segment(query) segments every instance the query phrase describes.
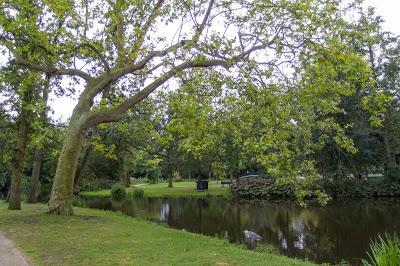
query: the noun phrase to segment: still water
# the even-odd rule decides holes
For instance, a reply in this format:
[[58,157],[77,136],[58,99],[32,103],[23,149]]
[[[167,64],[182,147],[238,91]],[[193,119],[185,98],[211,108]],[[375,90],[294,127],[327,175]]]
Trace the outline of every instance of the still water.
[[310,203],[307,208],[301,208],[295,204],[282,202],[272,202],[241,201],[219,198],[130,198],[120,203],[112,201],[108,197],[90,198],[84,199],[84,205],[91,208],[122,211],[125,215],[167,224],[171,227],[197,233],[225,238],[232,242],[242,243],[244,239],[243,230],[253,231],[263,237],[262,243],[271,244],[284,254],[317,262],[338,263],[345,260],[353,265],[359,265],[361,258],[367,258],[366,253],[369,249],[370,239],[374,239],[378,234],[400,232],[400,201],[377,201],[373,200],[344,202],[332,202],[324,207]]

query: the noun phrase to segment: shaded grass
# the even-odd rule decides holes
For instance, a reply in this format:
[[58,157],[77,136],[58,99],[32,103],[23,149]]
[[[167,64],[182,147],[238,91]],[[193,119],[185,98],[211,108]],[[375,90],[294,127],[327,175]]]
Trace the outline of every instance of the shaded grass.
[[66,217],[52,215],[45,213],[47,209],[45,205],[38,204],[32,205],[23,204],[23,211],[8,211],[5,203],[0,202],[0,229],[20,246],[25,254],[37,265],[313,265],[310,263],[292,259],[269,252],[256,252],[247,250],[242,247],[220,239],[190,233],[169,228],[124,216],[118,213],[82,208],[74,208],[76,216]]
[[[196,191],[196,181],[183,181],[181,182],[175,182],[173,188],[168,188],[168,183],[148,184],[149,183],[137,185],[144,189],[144,197],[207,197],[209,196],[228,197],[232,196],[227,185],[223,188],[222,188],[219,181],[209,181],[209,189],[206,191]],[[110,196],[110,190],[99,190],[101,191],[82,192],[81,194],[85,196]],[[127,189],[127,193],[133,193],[134,186]]]

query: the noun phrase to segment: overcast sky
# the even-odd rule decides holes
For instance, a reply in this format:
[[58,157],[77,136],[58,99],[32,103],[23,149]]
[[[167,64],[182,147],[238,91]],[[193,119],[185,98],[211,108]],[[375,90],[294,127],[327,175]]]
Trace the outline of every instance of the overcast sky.
[[[400,34],[400,0],[364,0],[365,7],[372,6],[376,8],[376,13],[381,16],[385,21],[384,25],[384,29],[391,32],[395,34]],[[69,117],[76,102],[72,99],[64,97],[58,98],[52,97],[50,104],[55,113],[52,117],[57,119],[61,119],[65,123]]]
[[376,7],[376,13],[381,16],[385,21],[384,25],[385,29],[394,33],[399,34],[400,34],[400,0],[364,0],[366,6],[371,6]]

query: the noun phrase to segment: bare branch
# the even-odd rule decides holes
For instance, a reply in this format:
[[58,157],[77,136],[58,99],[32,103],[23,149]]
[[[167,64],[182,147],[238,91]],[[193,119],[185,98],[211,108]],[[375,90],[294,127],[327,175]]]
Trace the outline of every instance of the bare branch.
[[214,0],[211,0],[209,4],[206,12],[201,24],[198,26],[195,34],[193,38],[196,42],[198,38],[199,38],[205,27],[210,16],[214,2]]

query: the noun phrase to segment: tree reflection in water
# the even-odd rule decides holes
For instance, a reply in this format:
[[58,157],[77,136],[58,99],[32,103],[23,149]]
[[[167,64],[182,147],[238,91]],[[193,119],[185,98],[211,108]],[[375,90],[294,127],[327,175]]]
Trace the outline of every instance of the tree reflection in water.
[[263,243],[272,244],[284,254],[293,257],[306,258],[313,261],[336,263],[345,260],[357,265],[361,258],[365,258],[369,247],[369,243],[378,233],[395,232],[400,233],[400,201],[380,201],[374,200],[343,202],[332,202],[324,207],[312,203],[306,208],[302,208],[294,204],[282,202],[244,202],[219,198],[130,198],[121,203],[113,202],[108,198],[89,198],[84,201],[88,207],[112,210],[119,210],[128,215],[159,222],[166,223],[171,227],[228,239],[232,242],[244,243],[243,230],[253,231],[260,235]]

